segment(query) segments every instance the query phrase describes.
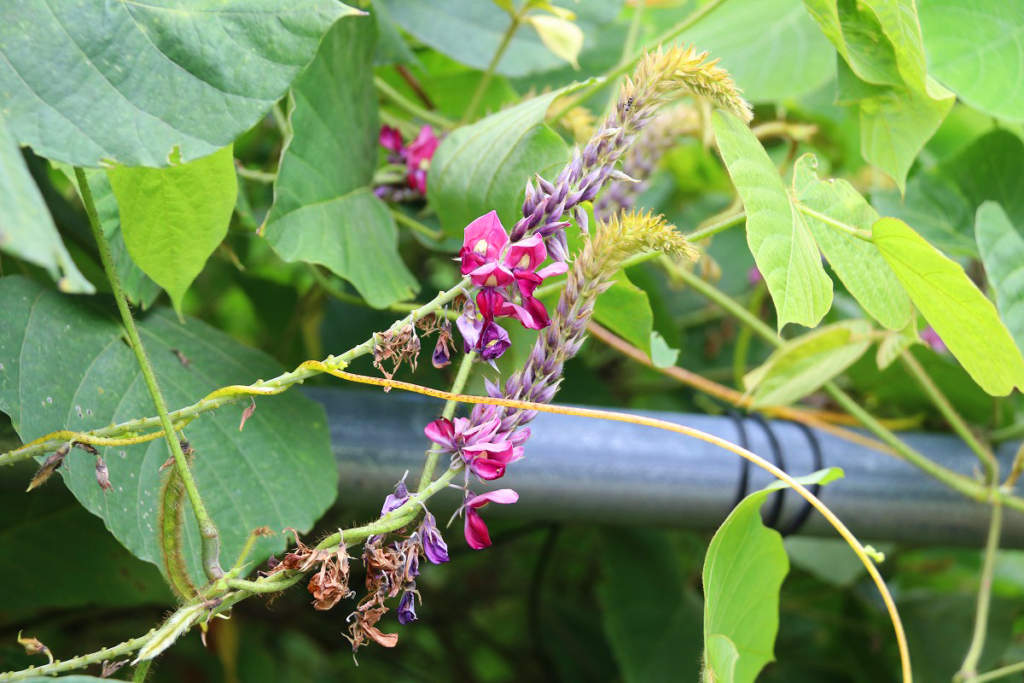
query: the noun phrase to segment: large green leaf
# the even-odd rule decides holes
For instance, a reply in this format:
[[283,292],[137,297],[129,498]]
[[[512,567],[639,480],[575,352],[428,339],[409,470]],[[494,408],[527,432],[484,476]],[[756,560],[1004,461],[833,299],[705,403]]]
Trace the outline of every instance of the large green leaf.
[[32,0],[7,5],[0,31],[0,98],[16,138],[43,156],[81,166],[98,166],[107,161],[134,166],[165,166],[172,163],[172,151],[178,147],[182,161],[198,159],[226,146],[259,120],[283,94],[314,53],[321,36],[337,18],[357,11],[334,0],[153,0],[146,2],[55,2]]
[[[418,0],[381,0],[397,24],[428,46],[468,66],[482,71],[487,67],[501,44],[511,21],[510,16],[495,3],[476,0],[446,0],[442,2],[422,2]],[[502,57],[493,72],[506,76],[523,76],[531,73],[551,70],[563,65],[564,61],[545,47],[536,30],[530,26],[520,26],[509,41]],[[578,14],[578,24],[585,34],[584,51],[593,48],[595,27],[606,22],[617,15],[622,0],[590,0],[586,3],[554,2]]]
[[[649,683],[674,680],[695,680],[701,649],[701,602],[699,594],[689,586],[684,558],[700,558],[699,550],[681,553],[674,545],[672,536],[663,531],[639,529],[633,530],[618,529],[605,533],[600,565],[604,576],[597,589],[605,632],[625,683]],[[658,576],[658,581],[642,580],[643,576]]]
[[764,364],[748,373],[744,378],[745,388],[753,393],[755,407],[790,404],[813,392],[845,370],[866,352],[871,343],[871,326],[866,320],[849,320],[820,328],[789,341],[775,351]]
[[376,30],[372,18],[357,18],[338,22],[327,34],[316,57],[293,87],[290,132],[274,187],[274,203],[266,219],[266,237],[283,260],[321,264],[350,282],[371,306],[380,307],[413,297],[419,287],[397,253],[397,228],[387,207],[369,187],[376,166],[379,129],[372,69]]
[[837,101],[859,104],[861,128],[861,152],[865,159],[893,177],[902,193],[905,188],[906,176],[915,157],[937,128],[956,98],[926,74],[923,47],[913,0],[804,0],[812,15],[839,53],[837,88]]
[[525,101],[453,132],[440,145],[430,167],[428,179],[428,199],[440,218],[444,231],[451,236],[460,236],[468,223],[491,210],[496,210],[504,225],[509,229],[520,215],[526,181],[535,174],[559,167],[569,160],[569,149],[560,136],[543,123],[547,110],[556,98],[580,86],[569,86]]
[[748,100],[757,102],[786,100],[812,91],[827,81],[834,73],[833,49],[809,16],[801,0],[730,0],[730,6],[723,11],[715,11],[692,27],[685,35],[686,41],[712,50],[714,57],[721,60]]
[[1024,121],[1024,88],[1019,87],[1024,61],[1024,4],[1002,0],[973,0],[969,3],[958,0],[918,0],[919,14],[929,66],[936,79],[955,92],[962,100],[991,115],[1014,121]]
[[[28,441],[60,428],[82,431],[153,414],[154,408],[131,349],[123,342],[122,329],[112,316],[20,277],[0,278],[0,314],[6,322],[0,333],[0,409],[9,415],[22,440]],[[293,391],[264,401],[239,432],[239,420],[244,404],[226,407],[187,426],[184,433],[196,449],[195,476],[210,513],[220,528],[223,559],[231,563],[251,530],[264,524],[277,531],[289,526],[306,531],[335,498],[337,472],[332,456],[323,408]],[[283,371],[273,360],[193,318],[182,326],[166,309],[156,309],[140,320],[140,334],[171,409],[191,404],[219,387],[273,377]],[[163,439],[134,446],[102,449],[113,488],[105,494],[95,482],[91,455],[75,450],[62,469],[66,484],[88,510],[101,517],[113,535],[139,558],[158,564],[157,501],[161,478],[160,467],[169,455]],[[198,534],[193,523],[185,523],[185,552],[193,577],[201,577]],[[261,554],[284,548],[284,538],[278,536],[260,542]]]
[[120,225],[125,246],[135,264],[157,284],[167,291],[175,308],[180,313],[182,299],[192,282],[202,270],[208,258],[225,237],[237,198],[237,177],[233,162],[232,147],[228,146],[206,157],[184,164],[164,168],[116,167],[107,172],[120,215]]
[[729,113],[718,111],[714,114],[714,128],[721,153],[747,213],[747,240],[758,268],[764,277],[778,313],[778,324],[780,331],[789,321],[810,327],[815,326],[830,308],[832,297],[832,283],[822,266],[818,249],[805,219],[794,204],[778,172],[758,140],[744,123]]
[[[911,318],[912,308],[908,296],[876,248],[871,244],[835,229],[812,217],[807,217],[807,222],[819,246],[832,267],[850,292],[870,315],[886,327],[894,330],[903,328]],[[809,154],[801,157],[794,167],[793,186],[797,199],[808,207],[837,221],[868,231],[880,216],[847,181],[840,179],[822,181],[817,178],[817,159]]]
[[960,153],[942,164],[938,170],[939,174],[955,183],[970,203],[971,216],[983,202],[989,200],[997,202],[1003,207],[1014,226],[1024,226],[1024,140],[1007,130],[997,129],[976,139]]
[[873,227],[874,242],[909,294],[913,301],[950,350],[981,388],[991,395],[1005,396],[1015,387],[1024,387],[1024,359],[1006,328],[1000,320],[994,306],[975,285],[961,267],[930,245],[907,225],[898,219],[882,218]]
[[0,249],[23,260],[46,269],[64,291],[79,293],[92,293],[96,289],[78,270],[63,243],[43,198],[30,173],[19,148],[4,120],[0,116]]
[[[5,468],[0,475],[0,515],[4,521],[0,534],[0,556],[14,559],[34,547],[35,562],[10,562],[6,569],[8,579],[0,587],[0,623],[8,623],[21,614],[54,608],[69,609],[90,605],[121,607],[145,604],[166,605],[174,601],[156,569],[134,557],[110,536],[100,520],[83,509],[70,493],[59,486],[48,486],[25,493],[26,477],[32,473],[28,467]],[[71,572],[66,562],[68,557],[88,557],[90,561],[77,563]],[[48,538],[48,544],[38,547],[38,540]]]
[[[705,680],[735,683],[752,683],[765,665],[774,660],[774,646],[779,624],[779,591],[790,567],[780,533],[764,526],[759,510],[770,493],[787,485],[778,481],[765,489],[749,495],[733,510],[712,539],[704,564],[703,575],[705,602],[704,618],[705,664]],[[842,476],[842,471],[836,467],[797,479],[800,484],[825,484]],[[732,655],[733,651],[715,636],[723,636],[731,642],[738,658]],[[727,665],[725,672],[714,669],[715,663]]]
[[1003,321],[1013,337],[1019,349],[1024,350],[1024,239],[1011,223],[1002,208],[994,202],[984,202],[977,212],[976,237],[989,282],[995,291],[997,306]]

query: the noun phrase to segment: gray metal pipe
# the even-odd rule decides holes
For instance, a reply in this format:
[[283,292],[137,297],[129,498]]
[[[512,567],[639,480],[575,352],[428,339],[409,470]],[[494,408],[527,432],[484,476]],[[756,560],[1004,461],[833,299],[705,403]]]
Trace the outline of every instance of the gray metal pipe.
[[[531,425],[533,435],[526,447],[526,457],[512,467],[506,477],[493,485],[514,487],[521,496],[516,506],[493,506],[488,515],[506,515],[517,519],[660,525],[710,531],[722,523],[736,500],[741,472],[741,458],[705,442],[641,426],[542,413]],[[902,461],[816,430],[824,467],[841,466],[847,477],[823,488],[820,496],[860,539],[979,547],[984,544],[990,508],[969,500]],[[325,405],[340,473],[340,501],[355,508],[377,509],[404,471],[418,477],[426,448],[423,427],[440,414],[440,401],[407,394],[309,388],[308,395]],[[914,433],[901,435],[913,447],[947,468],[973,476],[977,460],[959,439],[950,435]],[[774,420],[769,424],[780,444],[786,471],[796,477],[816,470],[809,437],[798,425]],[[738,443],[738,425],[734,418],[646,411],[641,413],[684,424]],[[1024,548],[1024,515],[1009,513],[1003,523],[1003,548]],[[749,418],[744,422],[751,450],[771,461],[772,450],[765,430]],[[835,537],[835,531],[818,513],[811,513],[799,530],[799,534]],[[779,529],[798,516],[806,503],[791,491],[783,497]],[[750,467],[748,493],[764,487],[773,478],[758,467]],[[998,453],[1004,472],[1008,470],[1016,445],[1006,444]],[[445,506],[458,504],[458,492],[447,493]]]

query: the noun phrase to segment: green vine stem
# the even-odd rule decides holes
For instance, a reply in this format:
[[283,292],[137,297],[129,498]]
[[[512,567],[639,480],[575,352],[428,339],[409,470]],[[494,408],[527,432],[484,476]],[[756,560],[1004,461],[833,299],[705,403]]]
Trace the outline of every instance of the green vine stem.
[[939,410],[953,429],[975,453],[979,459],[986,473],[986,481],[993,486],[998,480],[998,463],[992,451],[979,442],[967,423],[962,418],[948,399],[934,382],[916,358],[908,351],[904,351],[901,355],[901,361]]
[[391,208],[391,213],[397,222],[435,241],[439,241],[443,239],[445,235],[442,231],[432,229],[423,224],[395,208]]
[[995,563],[999,547],[1002,517],[1002,504],[997,500],[993,505],[989,531],[983,558],[983,564],[976,611],[974,630],[971,643],[960,670],[954,677],[954,683],[969,683],[979,680],[977,676],[977,667],[985,644]]
[[380,77],[375,75],[374,80],[375,87],[380,93],[397,106],[412,115],[428,123],[448,130],[454,126],[453,122],[437,113],[426,109],[411,101]]
[[1024,672],[1024,661],[1004,667],[1000,668],[984,674],[979,675],[973,678],[973,683],[986,683],[1010,676],[1014,674]]
[[[67,441],[72,441],[102,445],[115,445],[97,440],[124,436],[131,443],[139,443],[159,438],[163,433],[156,433],[140,436],[138,432],[156,427],[162,424],[159,417],[147,417],[80,433],[62,431],[47,435],[22,447],[0,455],[0,466],[12,464],[54,450]],[[324,371],[309,364],[304,364],[293,370],[266,381],[260,380],[250,385],[225,387],[216,391],[194,404],[169,413],[169,417],[177,424],[179,429],[199,415],[254,395],[275,395]],[[465,278],[454,287],[437,295],[433,300],[417,308],[391,326],[388,331],[396,332],[403,327],[439,310],[462,294],[464,289],[470,286],[469,278]],[[352,348],[339,356],[328,356],[324,364],[346,364],[359,357],[371,353],[376,342],[374,336],[366,341]],[[129,442],[117,441],[116,446]]]
[[178,473],[189,497],[202,539],[201,546],[202,562],[205,574],[212,581],[220,578],[224,575],[219,562],[220,541],[217,527],[209,515],[201,497],[149,360],[142,343],[136,325],[120,283],[106,237],[103,232],[88,182],[81,168],[76,167],[75,172],[90,225],[99,250],[101,260],[108,279],[130,343],[153,401]]
[[[937,464],[908,445],[855,402],[852,398],[832,382],[828,382],[823,387],[849,414],[858,419],[863,426],[888,445],[903,459],[965,496],[980,502],[989,502],[996,498],[1017,511],[1024,511],[1024,500],[1001,490],[994,491],[977,481]],[[690,287],[718,304],[768,342],[777,347],[783,343],[774,330],[726,294],[688,270],[681,267],[670,259],[663,259],[662,263]]]
[[146,679],[148,675],[152,660],[147,660],[139,663],[135,668],[133,672],[132,681],[134,683],[143,683]]
[[150,640],[156,629],[152,629],[149,633],[108,648],[103,649],[96,652],[66,660],[56,660],[52,663],[39,666],[33,666],[17,672],[0,673],[0,682],[16,681],[43,676],[49,676],[60,673],[82,669],[95,665],[99,665],[105,660],[111,660],[131,654],[143,646]]
[[[477,356],[474,351],[464,354],[450,392],[456,394],[462,393],[471,374],[474,362]],[[423,491],[432,480],[440,454],[440,447],[435,444],[428,452],[425,464],[416,491]],[[450,420],[454,415],[458,403],[453,400],[447,400],[441,416]]]
[[498,64],[505,53],[514,35],[520,26],[525,12],[530,6],[530,2],[524,2],[521,8],[515,12],[510,14],[510,23],[504,34],[500,43],[485,70],[478,84],[466,109],[461,122],[465,124],[472,120],[483,99]]

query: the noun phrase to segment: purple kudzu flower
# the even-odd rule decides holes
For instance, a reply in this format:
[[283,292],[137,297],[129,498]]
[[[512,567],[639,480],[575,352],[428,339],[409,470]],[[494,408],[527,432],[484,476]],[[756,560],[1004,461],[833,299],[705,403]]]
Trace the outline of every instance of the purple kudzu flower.
[[396,485],[394,493],[387,496],[381,511],[381,517],[392,511],[402,506],[409,498],[409,493],[405,482],[408,472],[407,472]]
[[499,489],[478,495],[468,492],[463,508],[465,515],[464,535],[469,546],[474,549],[482,549],[491,545],[488,529],[477,510],[489,503],[510,504],[517,502],[519,496],[513,489]]
[[399,623],[403,625],[407,625],[418,619],[415,610],[415,593],[412,591],[405,591],[401,598],[397,612]]
[[457,319],[456,324],[463,336],[465,352],[476,351],[486,361],[491,361],[499,357],[512,345],[507,332],[491,318],[478,314],[476,307],[471,302],[467,301],[462,315]]
[[443,539],[439,530],[436,525],[436,521],[434,517],[431,513],[426,513],[419,531],[420,540],[423,547],[424,553],[429,561],[434,564],[440,564],[449,561],[447,545]]
[[496,433],[501,423],[497,416],[474,426],[468,418],[457,418],[453,421],[443,417],[427,425],[424,431],[427,437],[441,447],[441,452],[453,455],[457,454],[471,471],[482,480],[492,480],[502,477],[508,464],[522,458],[523,449],[514,445],[501,434]]

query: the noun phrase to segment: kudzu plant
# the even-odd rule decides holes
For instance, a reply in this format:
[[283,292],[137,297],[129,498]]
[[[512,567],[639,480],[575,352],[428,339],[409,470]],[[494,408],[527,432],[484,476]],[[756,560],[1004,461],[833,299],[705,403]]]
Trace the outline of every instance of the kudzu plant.
[[[0,681],[39,680],[74,670],[143,681],[157,660],[182,679],[200,642],[218,653],[226,680],[334,678],[330,656],[286,633],[305,613],[281,612],[259,647],[236,625],[252,602],[303,593],[328,648],[386,668],[408,660],[404,677],[668,680],[913,680],[993,681],[1023,672],[1010,600],[1024,585],[997,572],[1003,521],[1024,511],[1016,488],[1024,457],[999,458],[994,445],[1023,435],[1024,331],[1022,320],[1024,109],[1011,69],[1024,16],[1008,5],[983,2],[969,13],[953,1],[713,0],[698,3],[375,0],[351,7],[332,0],[193,0],[62,4],[23,0],[6,7],[0,29],[0,311],[0,409],[9,419],[0,461],[29,492],[5,491],[8,531],[0,540],[11,576],[0,626],[19,630],[0,654]],[[538,605],[559,527],[545,536],[525,607],[534,639],[530,663],[509,654],[492,610],[429,626],[446,600],[475,609],[517,568],[502,561],[459,588],[457,559],[516,537],[487,526],[495,507],[516,504],[515,463],[530,454],[531,423],[541,411],[661,429],[665,449],[686,447],[680,436],[701,439],[754,463],[779,481],[740,500],[709,541],[652,529],[580,525],[558,604],[567,615],[601,602],[604,635],[586,656],[556,652]],[[844,474],[835,467],[797,478],[749,449],[669,419],[565,404],[596,401],[621,406],[743,410],[800,423],[899,459],[990,512],[982,560],[863,544],[817,494]],[[423,424],[424,468],[399,479],[370,519],[328,514],[339,487],[325,411],[294,385],[339,380],[383,389],[398,412],[400,391],[446,400],[439,415]],[[114,617],[82,642],[109,637],[122,642],[69,658],[56,611],[105,604],[169,606],[152,628],[128,639]],[[769,494],[790,487],[825,518],[846,544],[840,560],[823,545],[789,545],[760,515]],[[826,587],[849,607],[813,600],[817,610],[853,623],[857,638],[793,645],[779,618],[808,619],[781,591],[792,560],[801,587]],[[898,433],[923,426],[952,429],[978,462],[973,474],[949,468]],[[73,505],[63,513],[78,536],[46,521],[56,474],[105,530]],[[913,591],[942,599],[952,584],[977,590],[938,626]],[[504,664],[462,657],[480,646]],[[936,565],[961,570],[954,578],[929,578]],[[617,353],[647,367],[624,373]],[[732,366],[714,365],[728,348]]]

